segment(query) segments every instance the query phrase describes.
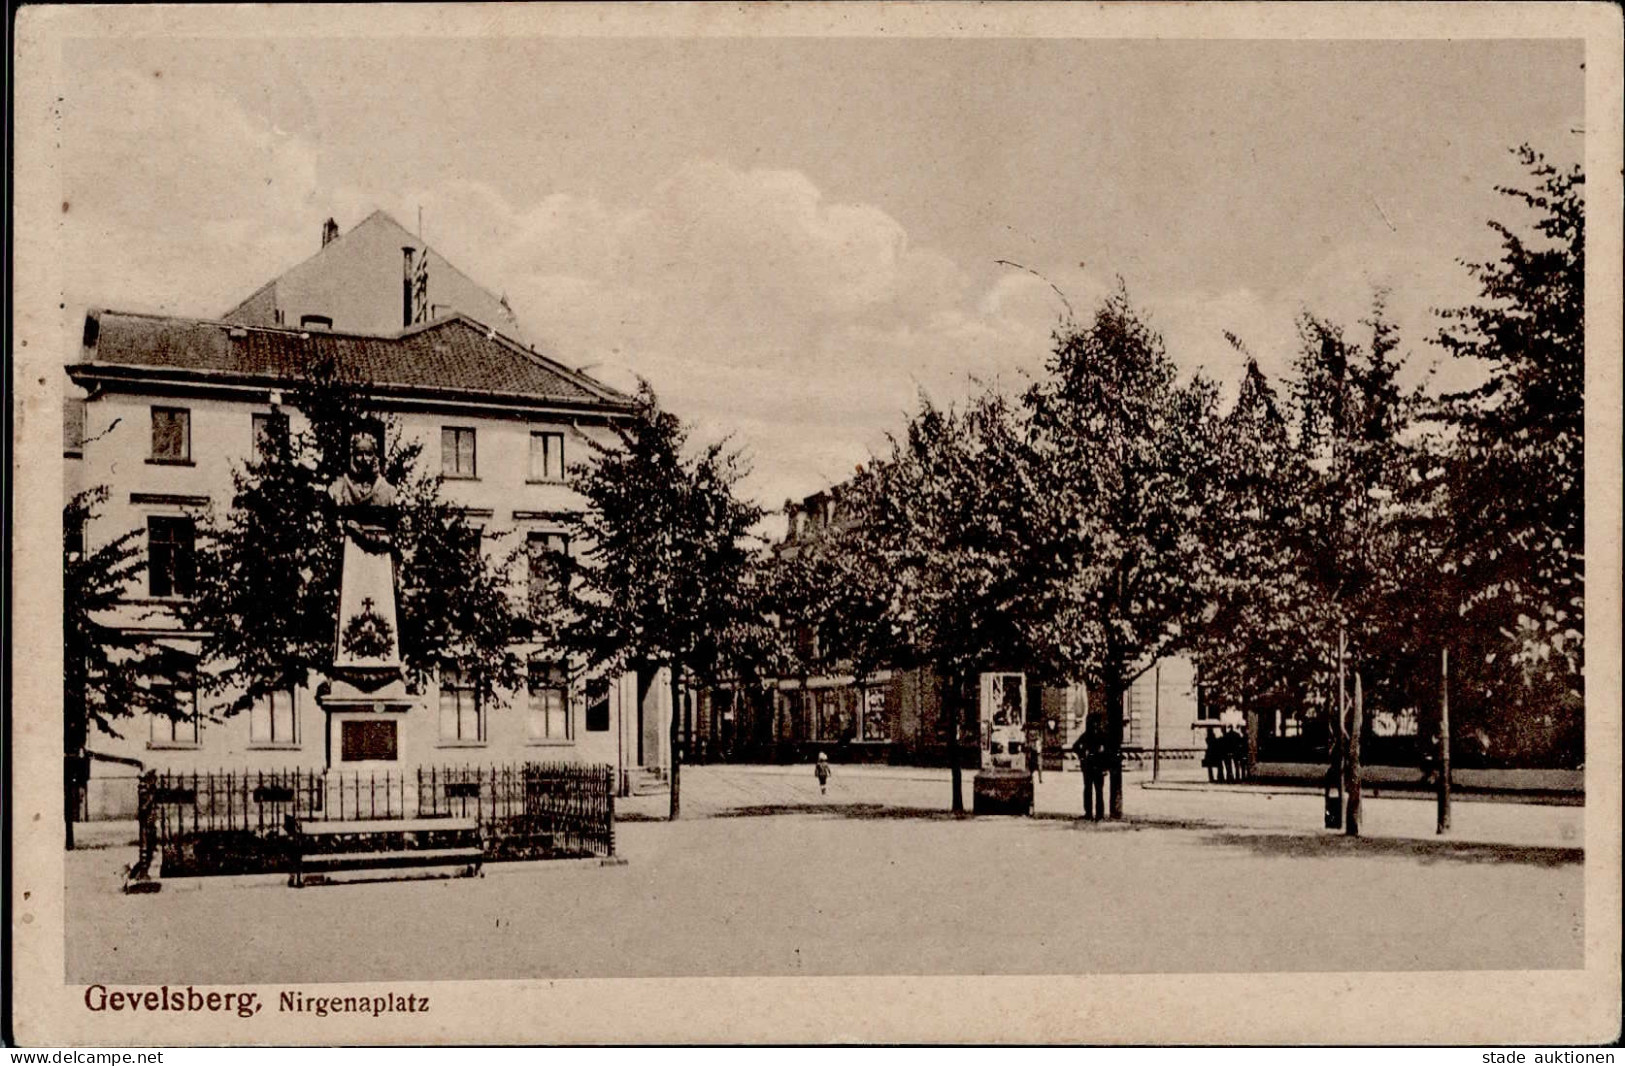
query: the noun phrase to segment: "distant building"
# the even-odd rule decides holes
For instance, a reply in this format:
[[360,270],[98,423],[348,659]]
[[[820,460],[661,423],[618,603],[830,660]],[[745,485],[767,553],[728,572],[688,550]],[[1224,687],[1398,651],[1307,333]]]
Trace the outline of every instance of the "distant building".
[[[1005,756],[1011,729],[1025,734],[1026,745],[1042,739],[1047,765],[1054,765],[1083,728],[1087,713],[1102,708],[1103,693],[1083,685],[1042,684],[1022,663],[1010,663],[968,681],[965,692],[956,693],[929,668],[885,669],[863,679],[838,669],[822,674],[774,679],[764,693],[721,689],[710,694],[694,722],[684,721],[683,734],[696,754],[736,760],[806,761],[821,751],[840,761],[939,766],[949,764],[947,705],[962,708],[961,765],[976,766]],[[1155,747],[1175,760],[1197,757],[1218,717],[1205,715],[1192,662],[1184,657],[1168,657],[1141,673],[1125,692],[1124,748],[1130,759],[1149,759]],[[842,506],[842,485],[785,504],[786,534],[776,551],[792,554],[852,520]],[[816,636],[810,628],[787,618],[780,623],[795,628],[806,658],[816,659]]]
[[[198,643],[178,624],[173,608],[193,591],[197,521],[205,509],[230,506],[233,470],[254,453],[272,419],[301,417],[284,404],[283,391],[310,360],[325,359],[370,385],[373,401],[424,447],[421,460],[443,478],[443,496],[486,532],[511,532],[532,558],[580,548],[567,542],[563,518],[582,504],[564,482],[565,463],[579,459],[588,440],[612,441],[611,425],[631,412],[629,398],[517,341],[495,320],[499,303],[429,251],[430,290],[456,301],[423,322],[402,327],[402,251],[394,247],[395,318],[385,305],[384,250],[410,235],[380,212],[342,237],[328,237],[319,255],[264,287],[220,321],[105,311],[87,313],[80,352],[66,367],[71,386],[63,417],[67,494],[101,484],[111,495],[90,528],[68,531],[71,545],[84,552],[134,529],[144,531],[148,564],[114,623],[146,630],[182,657],[197,655]],[[625,675],[606,692],[587,693],[568,685],[556,651],[540,646],[523,647],[532,664],[528,684],[499,707],[480,706],[449,661],[404,715],[386,716],[357,748],[345,716],[322,708],[313,689],[282,693],[235,717],[211,722],[192,691],[193,719],[159,717],[123,722],[120,738],[91,735],[93,777],[85,813],[93,817],[133,813],[135,767],[166,770],[367,768],[405,770],[420,765],[562,760],[615,765],[624,781],[669,766],[669,696],[659,674]],[[541,569],[515,576],[521,592]]]

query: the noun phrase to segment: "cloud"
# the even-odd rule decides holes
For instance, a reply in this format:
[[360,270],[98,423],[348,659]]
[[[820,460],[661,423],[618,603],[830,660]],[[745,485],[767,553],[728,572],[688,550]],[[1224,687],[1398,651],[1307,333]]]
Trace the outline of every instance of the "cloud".
[[[1248,354],[1257,359],[1263,372],[1277,381],[1288,376],[1300,346],[1298,323],[1305,313],[1342,325],[1352,341],[1366,344],[1370,333],[1362,323],[1369,318],[1380,293],[1386,318],[1397,326],[1402,347],[1408,356],[1403,383],[1415,385],[1436,366],[1440,372],[1439,383],[1459,388],[1476,381],[1479,371],[1448,357],[1431,343],[1441,324],[1437,309],[1465,305],[1477,296],[1470,274],[1459,264],[1440,257],[1433,250],[1397,241],[1359,241],[1332,251],[1311,266],[1288,288],[1268,293],[1247,289],[1174,292],[1148,298],[1151,320],[1163,335],[1170,355],[1186,372],[1200,371],[1232,388],[1238,383]],[[1224,333],[1234,333],[1245,345],[1246,355],[1229,344]]]
[[755,458],[751,489],[772,505],[845,477],[914,407],[920,390],[949,403],[968,393],[972,380],[1016,380],[1040,365],[1060,309],[1054,294],[1042,281],[1001,283],[993,294],[982,292],[950,257],[913,244],[901,223],[873,205],[832,202],[802,173],[783,170],[740,170],[714,160],[689,161],[637,202],[617,203],[562,192],[524,209],[475,181],[409,194],[425,206],[428,239],[471,275],[507,292],[528,334],[573,365],[588,365],[612,384],[647,377],[669,405],[709,438],[732,434]]
[[[219,91],[177,78],[109,66],[84,79],[84,101],[65,102],[64,200],[69,289],[89,301],[215,315],[315,250],[317,227],[330,213],[346,228],[380,206],[411,227],[422,207],[426,239],[474,279],[508,296],[529,338],[563,360],[627,388],[641,375],[705,438],[730,436],[753,456],[755,471],[746,488],[770,507],[844,478],[905,421],[922,391],[941,404],[959,401],[982,382],[1017,391],[1042,370],[1054,330],[1068,314],[1085,323],[1116,279],[1077,267],[1038,275],[1016,265],[979,277],[938,249],[916,243],[898,220],[873,204],[832,201],[805,173],[784,169],[740,169],[718,160],[692,159],[643,192],[617,202],[569,189],[519,204],[479,179],[462,178],[416,188],[378,188],[351,175],[327,173],[315,143],[279,130]],[[1340,247],[1282,291],[1196,291],[1130,276],[1130,295],[1162,333],[1181,368],[1235,381],[1244,361],[1223,336],[1238,333],[1272,376],[1283,376],[1296,349],[1295,318],[1306,307],[1351,325],[1368,309],[1373,284],[1394,287],[1393,313],[1416,348],[1430,330],[1427,307],[1459,302],[1463,272],[1397,240]]]
[[116,293],[126,304],[169,310],[207,308],[206,314],[219,313],[274,274],[265,265],[289,266],[311,250],[324,205],[319,200],[318,154],[312,143],[278,130],[212,87],[159,73],[107,65],[85,73],[63,104],[62,192],[66,285],[71,299],[94,301]]

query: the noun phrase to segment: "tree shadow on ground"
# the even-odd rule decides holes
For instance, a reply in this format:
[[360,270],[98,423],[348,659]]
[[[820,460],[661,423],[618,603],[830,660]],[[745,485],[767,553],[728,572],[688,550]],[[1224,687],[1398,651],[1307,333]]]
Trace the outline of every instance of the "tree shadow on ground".
[[978,814],[968,811],[959,816],[943,809],[864,803],[791,803],[781,804],[743,805],[709,813],[704,817],[719,818],[749,818],[791,815],[813,815],[860,820],[993,821],[1021,821],[1054,827],[1093,831],[1123,832],[1149,828],[1170,829],[1211,829],[1212,823],[1171,819],[1131,818],[1115,821],[1108,820],[1090,821],[1073,814],[1060,812],[1038,812],[1028,815]]
[[860,803],[832,804],[813,803],[793,804],[765,804],[734,807],[713,813],[710,818],[748,818],[811,814],[865,820],[955,820],[952,812],[936,809]]
[[[1445,861],[1468,864],[1521,864],[1554,868],[1585,863],[1583,847],[1528,846],[1430,839],[1358,837],[1308,830],[1301,833],[1284,832],[1226,831],[1211,821],[1130,816],[1121,820],[1087,820],[1074,813],[1040,811],[1030,815],[955,815],[948,810],[867,803],[804,803],[744,805],[689,815],[691,820],[777,817],[795,815],[873,821],[982,821],[1019,820],[1049,828],[1091,832],[1136,832],[1146,830],[1179,830],[1203,832],[1202,842],[1210,846],[1245,848],[1262,857],[1297,858],[1325,858],[1358,855],[1409,858],[1425,866]],[[666,822],[663,816],[633,813],[616,817],[619,822]]]
[[1584,863],[1584,849],[1572,847],[1528,846],[1429,839],[1352,837],[1341,834],[1217,832],[1202,838],[1207,845],[1244,848],[1261,857],[1296,858],[1322,858],[1348,856],[1371,856],[1409,858],[1423,865],[1450,862],[1470,864],[1523,864],[1553,868]]

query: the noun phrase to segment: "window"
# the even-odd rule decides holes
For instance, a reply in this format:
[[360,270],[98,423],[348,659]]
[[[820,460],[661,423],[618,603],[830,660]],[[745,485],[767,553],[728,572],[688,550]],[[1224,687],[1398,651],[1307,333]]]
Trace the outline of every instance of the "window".
[[825,689],[816,693],[816,739],[826,741],[851,740],[855,735],[855,727],[846,705],[846,689]]
[[148,570],[150,595],[157,597],[188,597],[195,591],[195,538],[193,521],[189,516],[155,516],[148,517]]
[[820,656],[818,635],[815,626],[802,624],[795,627],[795,644],[798,654],[802,660],[810,662],[818,660]]
[[152,427],[152,448],[151,461],[158,462],[187,463],[191,461],[190,440],[190,410],[181,408],[153,407],[151,411]]
[[528,665],[528,739],[533,742],[559,742],[572,740],[572,733],[569,713],[568,680],[566,669],[556,662],[532,660]]
[[862,713],[860,719],[861,732],[860,738],[865,741],[890,741],[890,736],[885,704],[885,690],[880,688],[867,688],[862,691]]
[[152,690],[155,706],[149,714],[150,731],[149,742],[152,746],[195,746],[199,744],[199,722],[195,676],[189,667],[176,667],[166,676],[154,680]]
[[1217,720],[1220,716],[1220,708],[1218,704],[1213,698],[1209,690],[1210,686],[1205,682],[1198,682],[1195,686],[1196,692],[1197,714],[1197,721],[1208,721]]
[[257,413],[252,415],[252,455],[254,463],[263,463],[274,458],[286,457],[289,443],[289,424],[287,415],[278,412],[268,413]]
[[471,428],[444,427],[442,431],[442,473],[443,477],[470,478],[476,477],[476,457],[475,430]]
[[533,612],[546,609],[560,589],[560,577],[559,562],[569,554],[569,542],[565,534],[538,532],[527,534],[528,588],[528,599]]
[[199,742],[199,734],[198,721],[195,712],[188,718],[172,718],[161,712],[155,712],[150,715],[151,721],[151,735],[150,740],[153,745],[170,746],[196,746]]
[[256,700],[250,712],[250,743],[254,745],[273,746],[297,746],[297,722],[293,692],[289,689],[271,693]]
[[65,457],[82,456],[86,421],[86,407],[84,398],[69,397],[64,400],[63,419],[63,445]]
[[484,524],[469,522],[465,514],[459,516],[458,520],[447,529],[447,545],[460,547],[467,556],[477,558],[483,553]]
[[812,714],[812,693],[803,690],[790,692],[785,694],[786,703],[784,713],[789,717],[791,741],[803,741],[811,738],[811,729],[809,724]]
[[341,721],[341,761],[347,762],[364,761],[393,761],[397,759],[397,723],[392,720],[363,719]]
[[587,697],[588,703],[585,713],[585,729],[590,732],[606,732],[610,729],[609,719],[610,715],[609,686],[608,681],[597,679],[587,685]]
[[481,743],[485,740],[483,713],[474,683],[467,673],[456,667],[442,667],[440,674],[439,697],[440,719],[440,734],[442,741],[465,743]]
[[563,434],[552,432],[531,432],[530,437],[529,480],[537,482],[558,482],[564,480]]

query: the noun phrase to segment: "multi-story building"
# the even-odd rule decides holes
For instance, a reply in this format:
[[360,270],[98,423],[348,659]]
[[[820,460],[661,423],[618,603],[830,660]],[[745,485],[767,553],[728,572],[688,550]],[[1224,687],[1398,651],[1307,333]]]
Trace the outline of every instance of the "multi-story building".
[[[69,532],[82,552],[134,529],[144,533],[147,565],[115,622],[145,631],[180,656],[196,655],[198,644],[177,622],[173,607],[193,591],[197,527],[204,513],[230,506],[234,470],[253,454],[274,418],[300,422],[284,395],[304,367],[329,359],[342,374],[368,382],[372,400],[402,439],[422,444],[421,460],[441,477],[442,495],[480,529],[491,556],[523,543],[528,555],[580,549],[566,540],[564,518],[582,504],[565,482],[565,465],[581,458],[590,440],[613,441],[612,425],[630,411],[630,398],[522,343],[463,307],[487,311],[502,303],[429,255],[429,284],[442,300],[422,322],[402,325],[425,287],[406,270],[399,247],[393,277],[357,267],[406,232],[377,213],[348,235],[334,239],[330,222],[318,256],[274,281],[219,321],[94,310],[85,317],[81,351],[66,369],[72,386],[65,413],[66,491],[104,486],[109,495],[89,528]],[[669,697],[658,676],[627,675],[592,697],[569,683],[554,651],[528,645],[529,684],[494,707],[480,702],[449,662],[402,714],[366,715],[323,708],[313,688],[278,694],[240,715],[214,719],[192,691],[190,720],[157,716],[123,723],[120,737],[94,736],[88,816],[120,816],[132,811],[138,769],[309,769],[560,760],[615,765],[622,777],[668,765]],[[394,289],[394,320],[377,317],[386,289]],[[514,575],[520,588],[542,568]]]

